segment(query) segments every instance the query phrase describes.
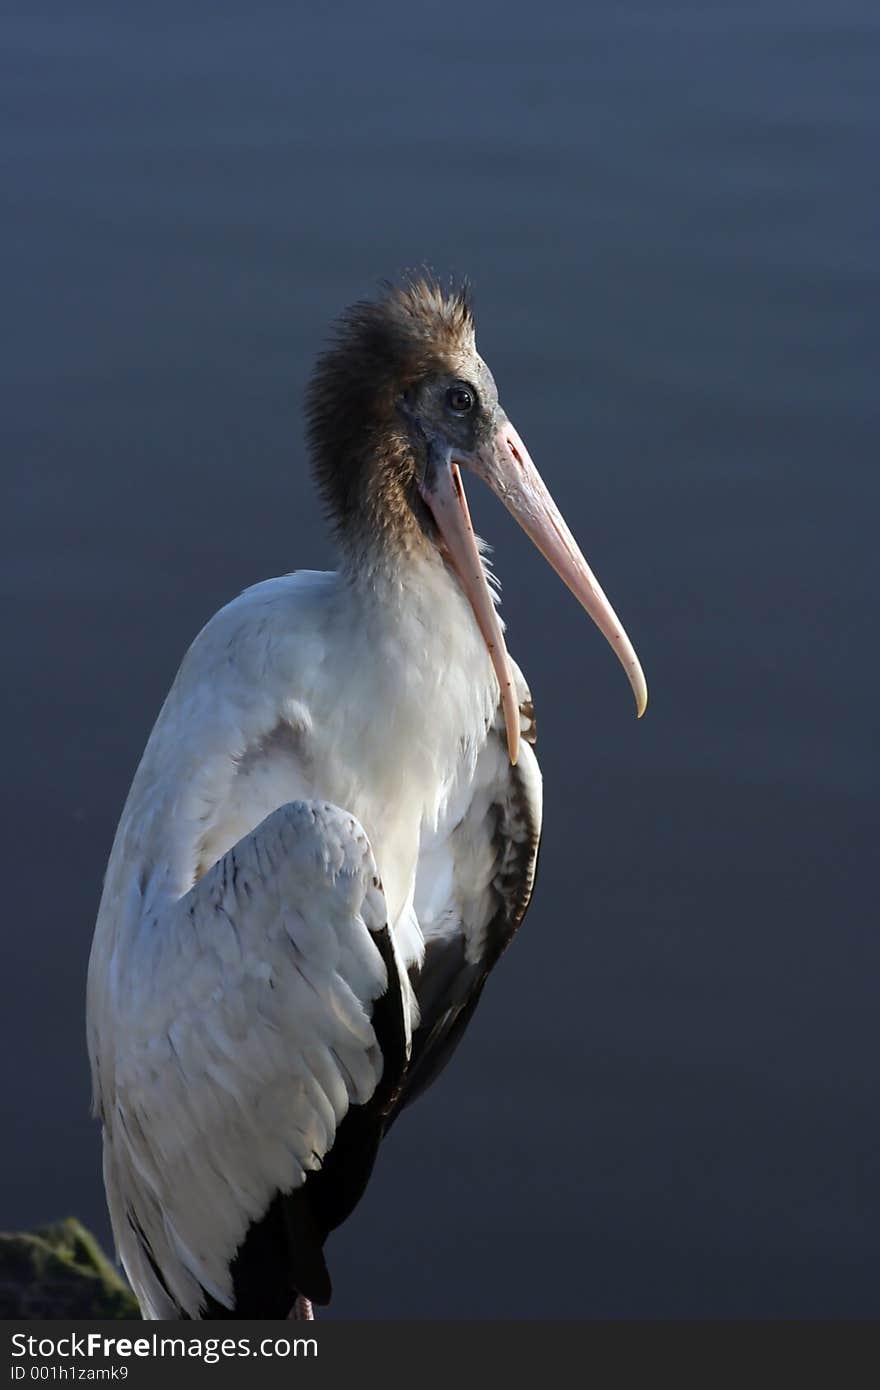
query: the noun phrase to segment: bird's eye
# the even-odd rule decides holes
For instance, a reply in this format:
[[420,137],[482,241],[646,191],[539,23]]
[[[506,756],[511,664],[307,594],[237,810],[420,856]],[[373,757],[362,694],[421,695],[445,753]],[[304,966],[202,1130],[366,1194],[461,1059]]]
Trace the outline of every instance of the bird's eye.
[[447,406],[455,413],[461,415],[466,414],[472,410],[474,405],[474,396],[471,390],[465,386],[458,384],[449,388],[446,395]]

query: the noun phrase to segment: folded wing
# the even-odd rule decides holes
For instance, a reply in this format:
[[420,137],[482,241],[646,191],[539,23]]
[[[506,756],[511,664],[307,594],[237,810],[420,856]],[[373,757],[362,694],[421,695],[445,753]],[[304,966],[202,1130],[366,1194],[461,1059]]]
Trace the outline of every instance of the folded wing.
[[117,1016],[94,1019],[97,1089],[105,1136],[105,1174],[118,1250],[147,1316],[286,1315],[297,1293],[325,1302],[331,1291],[321,1249],[326,1232],[351,1210],[367,1180],[385,1116],[392,1106],[409,1047],[407,1015],[380,882],[366,834],[351,815],[325,803],[295,802],[282,806],[234,846],[158,920],[144,920],[125,961],[111,961],[98,1009]]

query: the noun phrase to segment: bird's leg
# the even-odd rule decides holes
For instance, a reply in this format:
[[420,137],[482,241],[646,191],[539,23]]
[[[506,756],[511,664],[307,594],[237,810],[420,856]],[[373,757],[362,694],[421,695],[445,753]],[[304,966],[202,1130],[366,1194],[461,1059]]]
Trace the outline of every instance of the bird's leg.
[[314,1320],[314,1313],[312,1303],[309,1299],[299,1294],[296,1299],[288,1318],[295,1320]]

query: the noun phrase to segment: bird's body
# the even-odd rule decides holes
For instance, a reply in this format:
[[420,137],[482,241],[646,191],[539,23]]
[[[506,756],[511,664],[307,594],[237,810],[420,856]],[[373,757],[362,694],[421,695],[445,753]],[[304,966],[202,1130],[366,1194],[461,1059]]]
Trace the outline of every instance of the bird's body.
[[[89,1036],[96,1104],[104,1125],[105,1182],[119,1252],[146,1316],[285,1316],[297,1298],[326,1301],[330,1291],[323,1242],[357,1202],[388,1124],[438,1073],[461,1035],[488,974],[521,920],[532,892],[541,820],[541,780],[532,749],[534,722],[528,689],[506,657],[492,602],[468,586],[483,579],[481,561],[454,562],[460,536],[437,502],[439,541],[431,517],[399,501],[406,485],[387,459],[404,457],[398,443],[381,451],[374,426],[373,456],[349,513],[337,497],[337,523],[347,531],[338,573],[303,571],[250,588],[210,620],[186,655],[150,738],[121,818],[107,872],[89,969]],[[416,287],[406,313],[448,326],[455,305],[428,287]],[[313,432],[321,412],[321,380],[313,402]]]

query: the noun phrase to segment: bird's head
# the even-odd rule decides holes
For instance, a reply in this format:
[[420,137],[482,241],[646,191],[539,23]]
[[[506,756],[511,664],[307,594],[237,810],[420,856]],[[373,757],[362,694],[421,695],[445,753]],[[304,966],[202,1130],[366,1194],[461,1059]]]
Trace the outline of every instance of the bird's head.
[[628,675],[640,716],[647,705],[647,687],[636,653],[551,497],[524,444],[502,409],[493,376],[476,350],[472,310],[466,289],[447,294],[434,281],[419,279],[348,308],[339,321],[330,347],[320,356],[310,384],[307,402],[310,441],[318,484],[352,564],[363,564],[378,553],[403,564],[408,551],[433,546],[458,577],[488,648],[501,690],[511,762],[517,762],[519,715],[504,639],[471,523],[460,471],[462,467],[482,479],[496,494],[608,639]]

